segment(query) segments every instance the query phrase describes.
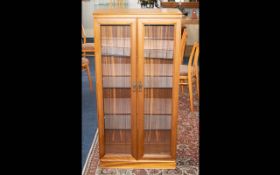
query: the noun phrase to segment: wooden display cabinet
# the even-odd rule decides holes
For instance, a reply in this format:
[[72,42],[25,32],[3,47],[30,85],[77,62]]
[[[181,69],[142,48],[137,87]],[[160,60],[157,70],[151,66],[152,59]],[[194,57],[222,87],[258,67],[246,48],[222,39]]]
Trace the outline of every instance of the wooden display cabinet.
[[179,54],[179,49],[181,33],[181,23],[182,13],[177,9],[98,9],[93,14],[94,18],[95,54],[96,86],[98,117],[100,167],[121,168],[150,168],[175,169],[176,165],[176,140],[178,95],[179,67],[180,63]]

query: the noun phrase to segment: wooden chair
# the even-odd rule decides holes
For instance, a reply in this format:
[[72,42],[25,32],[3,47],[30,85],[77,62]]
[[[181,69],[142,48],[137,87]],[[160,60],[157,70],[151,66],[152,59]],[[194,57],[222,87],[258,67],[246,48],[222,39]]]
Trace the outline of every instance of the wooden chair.
[[198,64],[199,52],[199,43],[197,42],[195,42],[192,48],[190,57],[189,58],[188,65],[180,65],[180,86],[188,85],[189,89],[190,104],[190,108],[193,113],[194,110],[193,99],[193,95],[192,82],[194,77],[196,81],[196,89],[198,97],[199,97],[199,68]]
[[87,43],[86,38],[87,38],[83,25],[82,28],[82,39],[83,37],[82,50],[83,56],[86,56],[86,53],[90,52],[93,53],[94,56],[95,52],[95,48],[94,43]]
[[[183,60],[186,46],[187,42],[186,43],[188,36],[186,28],[184,28],[183,33],[181,38],[180,49],[180,56],[179,54],[180,58],[181,64],[183,64]],[[179,80],[179,84],[181,88],[181,89],[182,94],[184,91],[184,81],[185,79],[184,78],[186,77],[182,76],[183,77],[180,76]]]
[[86,71],[88,76],[90,91],[92,92],[93,91],[92,86],[92,80],[89,67],[89,60],[87,58],[83,57],[82,58],[82,71]]

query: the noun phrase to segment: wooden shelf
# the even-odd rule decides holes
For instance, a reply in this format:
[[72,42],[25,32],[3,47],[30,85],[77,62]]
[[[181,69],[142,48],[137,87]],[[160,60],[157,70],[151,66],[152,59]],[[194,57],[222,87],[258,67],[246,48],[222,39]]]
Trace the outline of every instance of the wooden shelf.
[[[171,130],[171,121],[172,115],[170,114],[144,114],[144,129],[147,130],[151,131],[156,130]],[[105,122],[104,120],[105,129],[114,130],[127,130],[131,129],[131,114],[105,114],[104,116]],[[148,112],[150,111],[145,111]]]
[[130,54],[131,48],[129,47],[112,47],[102,46],[101,50],[102,56],[128,56],[126,57],[130,56]]
[[[131,112],[131,98],[104,98],[104,114],[107,115],[109,120],[116,115],[120,116],[118,117],[123,117],[130,114]],[[150,96],[146,96],[144,100],[144,111],[145,115],[171,115],[172,113],[172,98],[147,98]]]
[[[167,76],[164,75],[160,76],[145,76],[144,79],[144,88],[172,88],[173,84],[172,86],[173,77],[171,76]],[[131,88],[131,81],[130,83],[131,78],[128,76],[103,76],[102,81],[103,79],[103,88]]]
[[105,145],[105,151],[106,153],[110,153],[117,154],[115,153],[122,154],[131,154],[131,130],[123,129],[105,129],[104,138],[106,140],[104,140],[106,144]]
[[154,76],[152,77],[144,77],[144,87],[147,88],[172,88],[173,84],[172,86],[172,78],[174,78],[169,76],[161,77]]
[[171,122],[172,116],[171,114],[167,115],[169,114],[154,115],[144,114],[144,129],[147,130],[151,131],[154,130],[171,130]]
[[166,59],[170,59],[172,60],[173,58],[173,54],[174,56],[173,50],[161,49],[144,49],[144,57],[147,58],[155,58]]
[[[181,2],[181,6],[179,7],[189,8],[199,8],[199,2]],[[177,2],[161,2],[161,7],[164,8],[178,8],[179,6],[179,3]]]

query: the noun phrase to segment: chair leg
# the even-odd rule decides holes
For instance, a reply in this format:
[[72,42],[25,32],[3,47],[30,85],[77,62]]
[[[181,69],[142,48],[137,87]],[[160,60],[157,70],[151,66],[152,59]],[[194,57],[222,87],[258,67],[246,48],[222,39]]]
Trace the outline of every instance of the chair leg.
[[90,89],[91,93],[93,91],[92,86],[92,80],[90,72],[89,65],[87,65],[86,69],[88,77]]
[[198,96],[199,98],[199,76],[197,68],[195,74],[196,72],[196,87]]
[[190,72],[192,71],[189,71],[188,76],[188,84],[189,90],[190,104],[190,108],[191,112],[194,112],[193,101],[192,85],[192,76]]
[[[182,95],[184,91],[183,86],[184,85],[180,84]],[[184,82],[182,81],[184,80],[180,79],[180,83]]]

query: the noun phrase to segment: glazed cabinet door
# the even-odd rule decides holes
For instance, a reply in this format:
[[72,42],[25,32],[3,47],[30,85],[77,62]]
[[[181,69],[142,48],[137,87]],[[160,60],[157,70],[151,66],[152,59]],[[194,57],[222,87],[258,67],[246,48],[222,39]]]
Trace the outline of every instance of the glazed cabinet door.
[[117,158],[131,159],[135,160],[137,155],[136,148],[136,67],[136,19],[123,19],[119,18],[115,19],[102,18],[94,19],[94,29],[96,53],[95,62],[97,89],[98,114],[99,130],[99,136],[100,156],[103,160]]
[[138,93],[137,98],[137,108],[138,140],[139,146],[138,155],[139,159],[159,159],[174,160],[176,156],[176,139],[178,91],[179,65],[179,46],[181,31],[180,27],[181,21],[177,19],[138,19],[138,41],[137,76]]

